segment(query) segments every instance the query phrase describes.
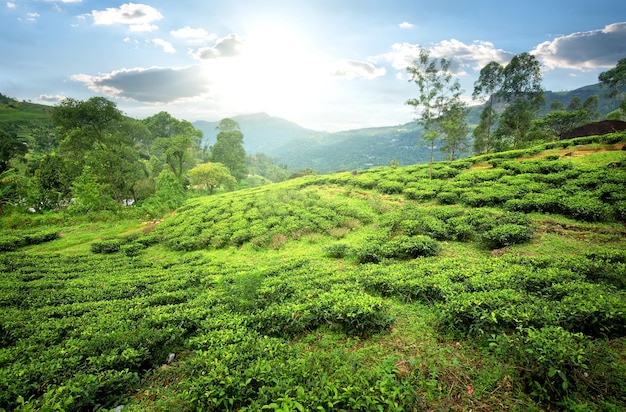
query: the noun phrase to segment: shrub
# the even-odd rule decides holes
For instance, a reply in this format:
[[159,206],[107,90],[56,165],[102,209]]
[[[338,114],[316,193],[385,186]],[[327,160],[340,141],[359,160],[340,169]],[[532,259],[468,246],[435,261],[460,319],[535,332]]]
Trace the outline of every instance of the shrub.
[[14,251],[20,247],[24,246],[25,244],[23,237],[11,235],[3,235],[0,241],[0,251]]
[[349,245],[342,243],[336,243],[323,247],[324,254],[328,257],[333,258],[343,258],[347,255],[350,250]]
[[452,192],[440,192],[436,197],[438,201],[441,205],[448,205],[455,204],[459,201],[459,197],[458,193]]
[[385,194],[395,194],[402,193],[404,188],[404,183],[396,181],[385,180],[383,181],[379,181],[376,186],[378,191]]
[[561,202],[563,210],[563,214],[571,218],[592,222],[606,220],[609,214],[609,207],[603,203],[598,199],[585,194],[579,194],[562,198]]
[[507,223],[497,226],[481,235],[481,241],[488,247],[492,249],[502,248],[503,247],[523,243],[531,239],[533,235],[533,231],[529,227],[516,224]]
[[104,240],[98,241],[91,243],[91,252],[101,254],[109,254],[119,252],[124,240],[118,239],[106,239]]
[[406,187],[403,192],[404,196],[409,200],[415,200],[421,202],[426,202],[436,197],[437,193],[435,190],[424,189],[420,189],[411,187]]
[[558,326],[547,326],[539,329],[531,328],[523,328],[520,335],[516,335],[511,341],[514,362],[520,367],[522,377],[530,390],[532,396],[541,400],[557,401],[567,396],[571,391],[577,389],[571,387],[576,381],[576,376],[582,376],[581,372],[587,369],[586,358],[588,346],[582,333],[571,333]]
[[356,248],[353,252],[356,258],[359,263],[379,263],[385,259],[408,259],[420,257],[434,256],[439,253],[440,247],[437,241],[428,236],[421,235],[413,236],[400,235],[388,240],[383,237],[371,237],[365,241],[365,245]]

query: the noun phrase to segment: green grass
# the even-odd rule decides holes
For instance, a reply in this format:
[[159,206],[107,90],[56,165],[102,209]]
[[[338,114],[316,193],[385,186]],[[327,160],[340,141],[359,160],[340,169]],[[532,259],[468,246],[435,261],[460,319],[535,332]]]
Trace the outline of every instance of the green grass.
[[[19,242],[40,228],[59,230],[61,237],[0,254],[0,407],[9,410],[110,410],[121,404],[129,411],[258,410],[620,410],[626,408],[626,351],[626,232],[619,208],[623,193],[617,189],[625,166],[606,167],[620,159],[622,152],[601,152],[557,160],[529,159],[509,164],[514,155],[490,156],[495,167],[479,171],[453,163],[435,164],[436,179],[428,180],[425,165],[308,177],[259,188],[192,199],[155,229],[133,220],[68,224],[49,216],[49,227],[30,218],[27,227],[16,230],[17,216],[2,225]],[[427,238],[438,246],[437,256],[416,257],[395,251],[411,240]],[[93,245],[105,246],[112,241],[120,250],[109,255]],[[175,353],[174,362],[167,364],[168,354]],[[328,249],[342,252],[331,258]]]

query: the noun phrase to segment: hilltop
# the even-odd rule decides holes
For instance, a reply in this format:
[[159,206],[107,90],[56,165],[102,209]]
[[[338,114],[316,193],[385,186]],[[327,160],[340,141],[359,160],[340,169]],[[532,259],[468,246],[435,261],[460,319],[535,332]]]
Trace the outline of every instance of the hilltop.
[[174,213],[156,221],[91,222],[88,217],[73,224],[51,216],[4,219],[1,244],[0,335],[3,356],[0,365],[0,408],[27,410],[62,408],[66,410],[112,409],[123,405],[125,411],[192,410],[622,410],[626,408],[626,277],[626,168],[625,133],[555,142],[526,149],[436,163],[430,180],[427,165],[388,166],[300,178],[261,187],[190,199]]

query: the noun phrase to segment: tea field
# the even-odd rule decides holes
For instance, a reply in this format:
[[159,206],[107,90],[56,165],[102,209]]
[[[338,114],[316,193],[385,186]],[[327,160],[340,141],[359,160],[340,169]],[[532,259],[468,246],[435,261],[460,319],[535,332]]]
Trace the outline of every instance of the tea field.
[[435,164],[431,180],[427,165],[383,168],[304,177],[277,184],[189,200],[173,214],[157,222],[84,223],[68,226],[62,219],[25,222],[0,221],[0,410],[41,411],[308,411],[577,410],[618,411],[626,409],[626,168],[625,133],[550,143],[522,151],[506,152]]

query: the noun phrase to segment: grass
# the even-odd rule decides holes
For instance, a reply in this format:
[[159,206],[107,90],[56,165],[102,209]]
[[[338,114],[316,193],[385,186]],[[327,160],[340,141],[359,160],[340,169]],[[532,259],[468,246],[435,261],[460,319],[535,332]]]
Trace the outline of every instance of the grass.
[[[623,376],[626,366],[623,305],[624,225],[616,221],[585,222],[554,213],[507,214],[501,203],[474,209],[460,202],[444,206],[437,200],[410,200],[403,194],[384,194],[358,179],[377,177],[452,189],[474,190],[475,183],[461,185],[463,174],[430,182],[417,177],[425,168],[416,166],[353,174],[314,176],[260,188],[194,199],[152,231],[135,219],[108,223],[55,224],[62,236],[50,242],[25,247],[15,254],[0,256],[5,278],[0,282],[1,326],[6,343],[0,370],[0,392],[25,395],[23,410],[44,409],[68,401],[67,411],[84,399],[84,408],[102,407],[111,409],[122,403],[128,411],[211,410],[315,410],[460,410],[511,411],[576,409],[617,410],[626,406]],[[435,258],[384,259],[379,263],[358,264],[354,256],[328,258],[324,248],[340,242],[353,249],[365,246],[383,232],[390,240],[408,227],[418,232],[428,223],[436,230],[471,212],[476,236],[460,241],[448,234],[438,241],[441,250]],[[502,216],[522,224],[527,217],[535,231],[531,240],[491,250],[480,239],[481,225],[497,225]],[[90,245],[98,240],[132,234],[159,240],[134,254],[91,255]],[[601,168],[624,157],[622,152],[589,152],[584,156],[558,160],[586,168]],[[175,353],[175,360],[167,365],[166,354]],[[244,241],[230,242],[236,232]],[[119,372],[121,378],[101,381]],[[529,189],[535,183],[526,173]]]

